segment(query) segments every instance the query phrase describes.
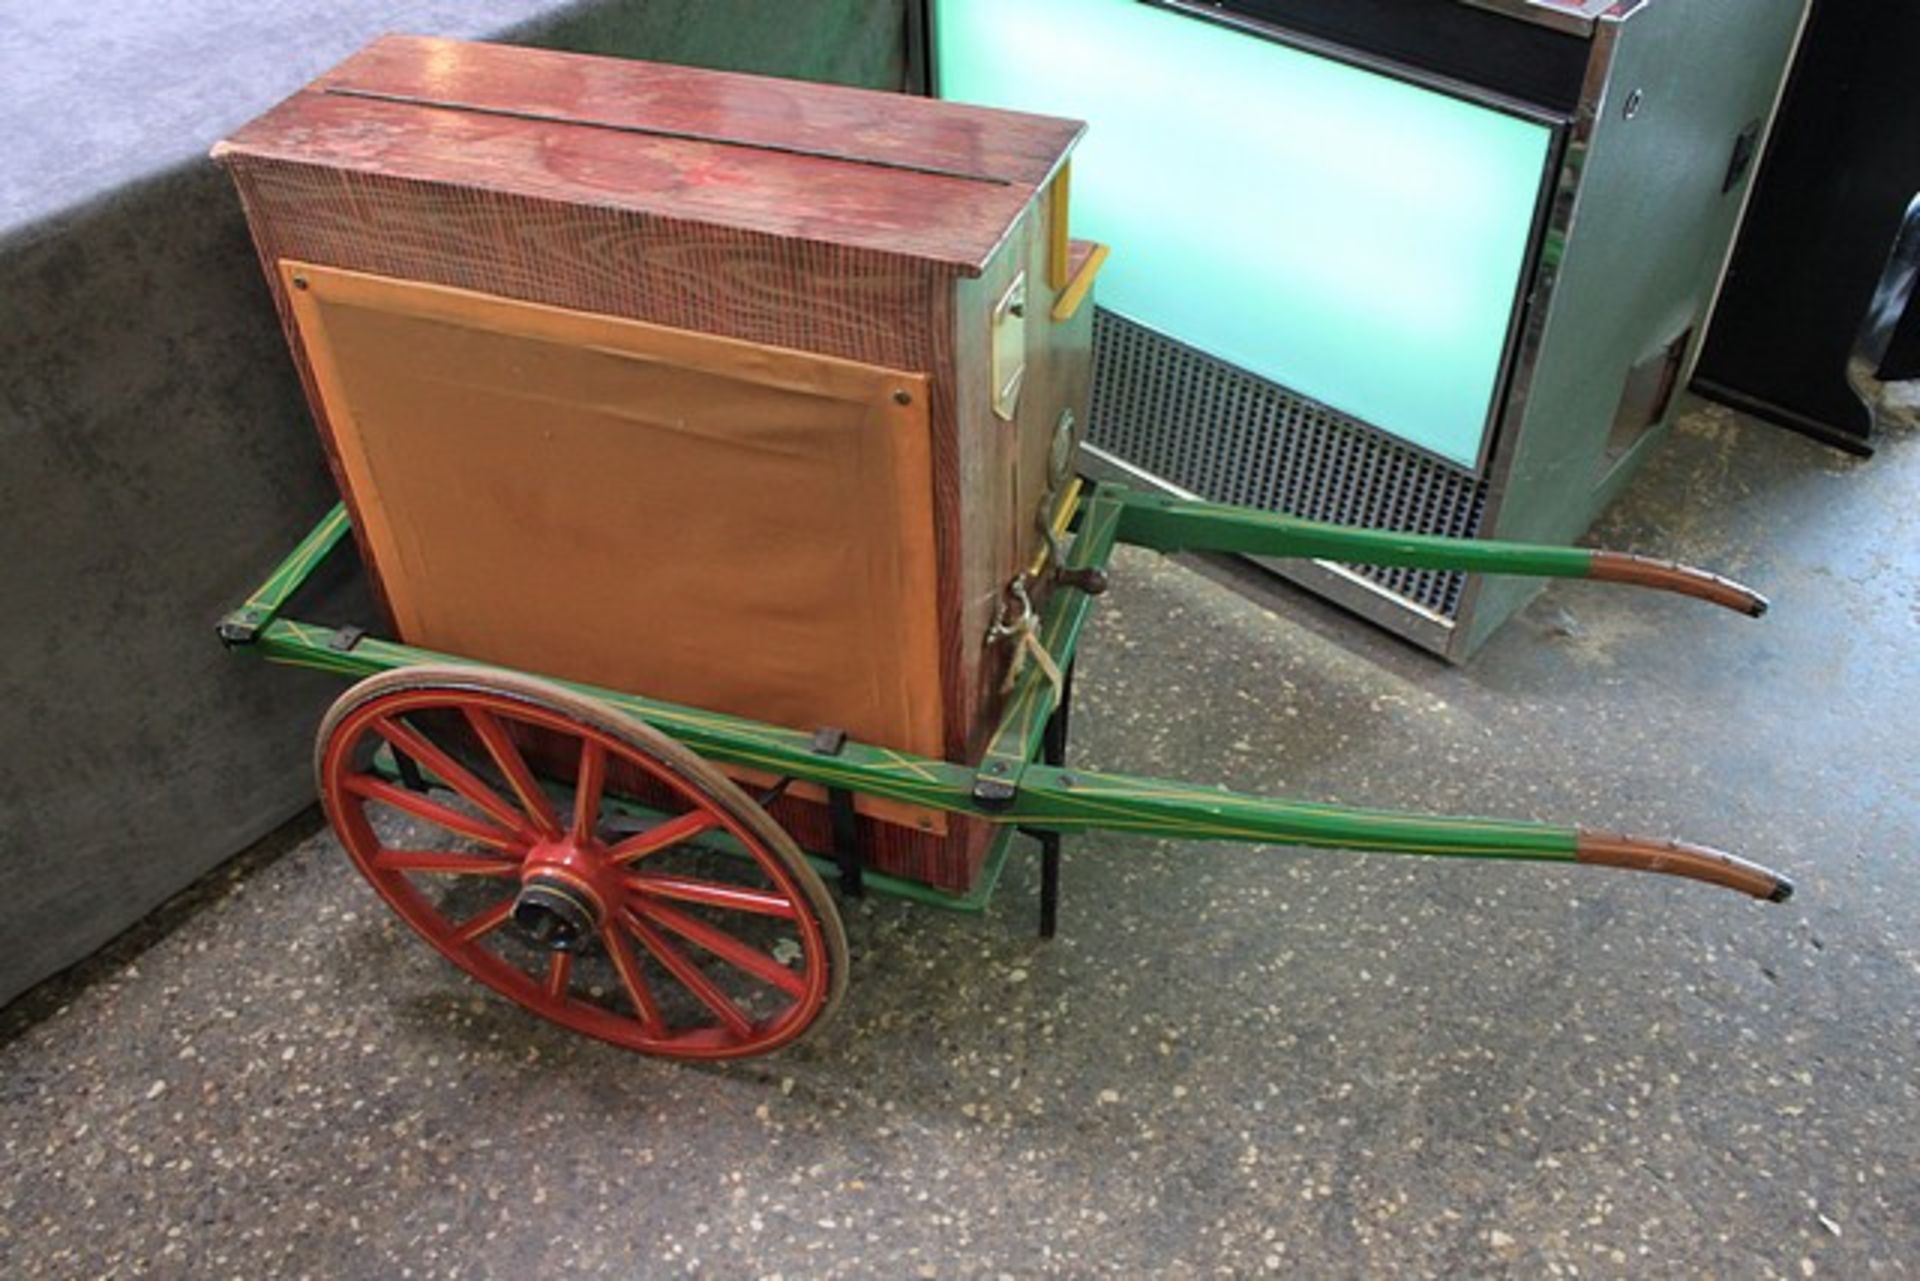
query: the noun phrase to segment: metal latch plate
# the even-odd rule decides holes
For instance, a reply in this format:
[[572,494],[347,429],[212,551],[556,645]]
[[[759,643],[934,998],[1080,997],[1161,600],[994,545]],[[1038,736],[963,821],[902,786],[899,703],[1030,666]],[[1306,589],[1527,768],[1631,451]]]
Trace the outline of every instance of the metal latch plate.
[[1022,272],[1014,280],[996,305],[992,317],[991,372],[994,394],[994,414],[1002,420],[1013,421],[1016,415],[1021,388],[1024,380],[1026,357],[1025,320],[1027,293],[1026,273]]

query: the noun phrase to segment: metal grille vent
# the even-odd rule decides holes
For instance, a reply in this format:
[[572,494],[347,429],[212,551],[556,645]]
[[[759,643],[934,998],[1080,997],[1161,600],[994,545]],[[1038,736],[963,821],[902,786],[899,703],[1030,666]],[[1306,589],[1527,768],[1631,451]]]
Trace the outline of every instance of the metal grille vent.
[[[1458,537],[1477,535],[1486,506],[1487,482],[1473,474],[1413,450],[1376,429],[1113,313],[1097,309],[1089,442],[1139,469],[1208,500],[1239,504],[1321,521]],[[1392,594],[1445,618],[1456,618],[1464,575],[1439,571],[1363,568],[1355,571]]]

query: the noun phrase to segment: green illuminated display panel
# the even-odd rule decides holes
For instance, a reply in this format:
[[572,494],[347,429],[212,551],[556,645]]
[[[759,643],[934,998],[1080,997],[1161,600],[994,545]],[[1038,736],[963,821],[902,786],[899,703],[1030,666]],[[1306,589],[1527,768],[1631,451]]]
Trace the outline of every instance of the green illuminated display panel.
[[1073,161],[1073,234],[1109,243],[1115,252],[1098,286],[1101,305],[1470,468],[1477,463],[1489,421],[1552,138],[1550,127],[1133,0],[935,0],[934,43],[938,89],[949,99],[1086,119],[1092,127]]

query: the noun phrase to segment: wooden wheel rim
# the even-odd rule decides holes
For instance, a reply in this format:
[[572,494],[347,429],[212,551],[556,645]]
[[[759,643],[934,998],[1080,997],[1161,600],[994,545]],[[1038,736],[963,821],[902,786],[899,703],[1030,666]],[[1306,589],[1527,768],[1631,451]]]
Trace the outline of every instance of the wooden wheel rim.
[[[786,832],[730,780],[693,752],[640,721],[556,685],[511,673],[456,667],[414,667],[378,675],[358,684],[335,703],[322,724],[316,747],[317,784],[329,821],[356,867],[400,917],[447,958],[485,985],[552,1022],[634,1051],[675,1058],[720,1059],[767,1053],[795,1041],[835,1007],[846,983],[847,950],[839,918],[823,884]],[[575,739],[582,751],[572,815],[548,803],[545,816],[508,770],[504,790],[472,776],[449,788],[483,812],[450,826],[440,803],[394,786],[366,769],[374,750],[396,731],[431,749],[440,746],[400,717],[423,711],[457,712],[471,724],[509,722]],[[532,873],[580,884],[583,897],[603,900],[602,947],[617,977],[629,1014],[573,995],[571,953],[551,952],[539,974],[488,949],[485,942],[498,929],[514,929],[510,915],[522,881]],[[688,809],[625,841],[607,842],[595,832],[608,761],[617,761],[668,788]],[[629,872],[630,866],[709,830],[737,841],[772,889]],[[790,967],[672,904],[691,893],[700,904],[783,918],[798,937],[799,965]],[[500,880],[506,896],[479,914],[453,921],[408,879],[412,874],[457,873]],[[376,801],[487,849],[484,853],[400,850],[384,845],[366,811]],[[736,966],[788,998],[779,1012],[754,1018],[699,974],[703,956]],[[658,1005],[640,962],[647,959],[714,1016],[709,1023],[675,1023]],[[638,843],[675,830],[685,834],[651,849]],[[581,836],[581,794],[594,795]],[[623,892],[633,880],[649,883],[649,891]],[[425,761],[438,783],[455,783]]]

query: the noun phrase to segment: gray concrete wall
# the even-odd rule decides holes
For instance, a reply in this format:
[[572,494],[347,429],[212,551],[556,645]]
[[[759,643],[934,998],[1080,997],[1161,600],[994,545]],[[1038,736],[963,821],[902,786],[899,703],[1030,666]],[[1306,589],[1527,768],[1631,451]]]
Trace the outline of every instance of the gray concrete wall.
[[231,188],[204,155],[216,139],[384,30],[474,36],[891,88],[903,78],[902,0],[651,0],[563,5],[522,0],[359,0],[322,7],[226,0],[108,8],[90,1],[74,6],[9,6],[0,19],[0,92],[10,128],[0,135],[0,691],[0,1002],[92,951],[170,895],[311,803],[310,735],[337,681],[220,651],[211,624],[255,584],[334,498]]

